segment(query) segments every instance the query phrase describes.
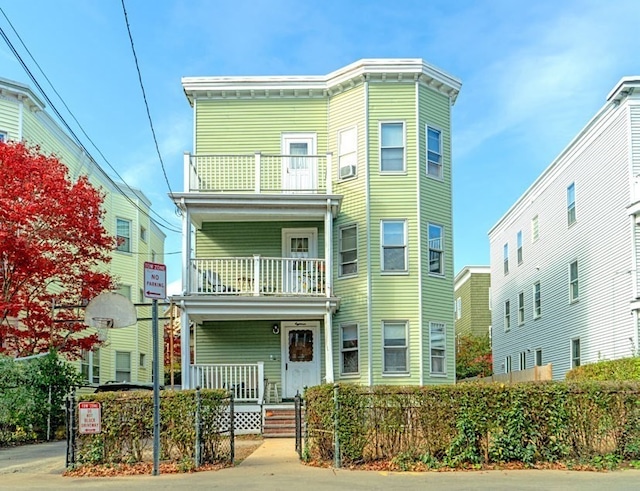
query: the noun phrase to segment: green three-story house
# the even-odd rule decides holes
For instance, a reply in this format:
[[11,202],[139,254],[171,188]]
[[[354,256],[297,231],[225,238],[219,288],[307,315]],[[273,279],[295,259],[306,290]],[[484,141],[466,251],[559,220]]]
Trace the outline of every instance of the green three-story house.
[[324,76],[189,77],[181,81],[194,113],[194,151],[184,158],[184,190],[171,196],[183,212],[183,293],[173,298],[182,307],[183,387],[233,387],[239,401],[261,403],[274,397],[288,399],[307,386],[328,382],[425,385],[454,382],[453,287],[451,153],[451,110],[461,86],[459,81],[420,59],[364,59]]

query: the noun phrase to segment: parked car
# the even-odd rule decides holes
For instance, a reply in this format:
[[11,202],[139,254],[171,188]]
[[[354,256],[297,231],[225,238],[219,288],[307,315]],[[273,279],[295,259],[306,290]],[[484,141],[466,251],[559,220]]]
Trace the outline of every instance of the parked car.
[[[113,381],[109,381],[105,383],[100,385],[96,388],[95,393],[105,392],[122,391],[147,390],[153,390],[153,383],[123,382]],[[165,388],[160,384],[160,391]]]

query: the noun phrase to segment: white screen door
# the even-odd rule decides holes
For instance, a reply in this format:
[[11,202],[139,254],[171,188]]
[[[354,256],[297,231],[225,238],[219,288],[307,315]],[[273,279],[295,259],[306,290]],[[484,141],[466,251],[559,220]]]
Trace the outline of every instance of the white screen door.
[[283,330],[282,334],[283,350],[282,356],[284,372],[283,398],[293,398],[299,390],[301,395],[305,387],[311,387],[320,383],[319,342],[319,322],[289,322],[282,325]]
[[283,253],[285,260],[283,271],[283,293],[309,293],[313,287],[312,283],[313,275],[312,265],[304,259],[317,258],[317,229],[313,228],[305,229],[282,229]]
[[284,134],[282,143],[283,161],[283,189],[290,191],[311,191],[315,190],[316,160],[315,156],[316,150],[316,139],[315,134]]

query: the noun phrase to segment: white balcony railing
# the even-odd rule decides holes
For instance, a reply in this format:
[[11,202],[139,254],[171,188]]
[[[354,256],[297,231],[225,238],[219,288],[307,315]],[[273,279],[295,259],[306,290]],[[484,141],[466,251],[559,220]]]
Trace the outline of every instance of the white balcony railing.
[[257,255],[252,257],[196,259],[191,260],[189,294],[236,295],[288,295],[327,296],[325,265],[325,259],[295,258],[270,258]]
[[232,392],[236,401],[247,402],[256,402],[261,403],[264,398],[264,362],[256,362],[258,363],[240,364],[198,364],[190,366],[190,381],[192,388],[198,387],[212,389],[225,389]]
[[331,193],[331,154],[306,156],[292,155],[267,155],[257,153],[249,155],[193,155],[185,154],[185,192],[242,193]]

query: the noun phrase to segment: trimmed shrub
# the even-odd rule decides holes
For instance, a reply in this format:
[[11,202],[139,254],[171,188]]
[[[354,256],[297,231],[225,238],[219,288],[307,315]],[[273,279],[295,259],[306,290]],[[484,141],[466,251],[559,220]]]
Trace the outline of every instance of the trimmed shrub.
[[574,368],[566,373],[566,379],[573,381],[585,381],[589,380],[602,381],[624,381],[633,380],[640,381],[640,355],[634,357],[617,359],[615,360],[604,360]]

